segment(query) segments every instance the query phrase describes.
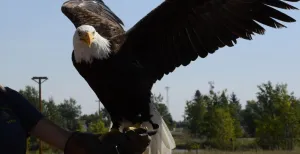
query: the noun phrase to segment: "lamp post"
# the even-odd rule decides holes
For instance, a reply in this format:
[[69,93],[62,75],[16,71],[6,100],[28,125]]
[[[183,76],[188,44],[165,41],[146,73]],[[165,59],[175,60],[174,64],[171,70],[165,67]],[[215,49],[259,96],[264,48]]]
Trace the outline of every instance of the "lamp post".
[[[41,113],[42,111],[42,104],[41,89],[41,84],[47,80],[49,79],[46,77],[32,77],[32,80],[39,84],[39,109]],[[39,142],[40,143],[39,150],[39,154],[42,154],[42,143],[40,139]]]
[[97,103],[98,101],[98,113],[100,117],[101,108],[100,110],[100,100],[96,100]]

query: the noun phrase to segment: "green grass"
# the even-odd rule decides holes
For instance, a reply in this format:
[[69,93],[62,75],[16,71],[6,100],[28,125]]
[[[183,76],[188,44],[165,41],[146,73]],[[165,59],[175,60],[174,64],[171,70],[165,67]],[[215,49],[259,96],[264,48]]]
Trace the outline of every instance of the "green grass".
[[[218,151],[211,151],[201,150],[203,151],[199,151],[198,154],[299,154],[300,152],[300,150],[290,151],[292,152],[288,151],[256,151],[258,152],[254,151],[240,152],[234,152]],[[196,151],[192,151],[194,152],[174,152],[171,154],[197,154]]]
[[[290,152],[288,151],[260,151],[256,152],[256,151],[239,152],[234,152],[218,151],[212,151],[202,150],[197,153],[200,154],[300,154],[300,149]],[[196,151],[189,152],[185,151],[187,152],[174,152],[171,154],[197,154]],[[44,151],[43,151],[43,154],[55,154],[50,152]],[[39,151],[35,151],[37,152],[31,152],[28,154],[39,154]]]

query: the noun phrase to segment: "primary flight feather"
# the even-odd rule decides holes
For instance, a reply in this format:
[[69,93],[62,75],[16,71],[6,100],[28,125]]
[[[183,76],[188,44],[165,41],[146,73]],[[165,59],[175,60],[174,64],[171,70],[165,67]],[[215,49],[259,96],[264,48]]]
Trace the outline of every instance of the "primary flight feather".
[[299,0],[166,0],[137,23],[137,24],[127,31],[124,30],[122,21],[100,0],[69,0],[63,4],[62,11],[72,22],[75,25],[76,29],[73,39],[74,50],[72,54],[72,59],[74,66],[91,87],[110,114],[113,122],[113,128],[117,130],[124,121],[129,121],[133,124],[145,122],[150,122],[154,128],[159,128],[151,119],[150,103],[152,85],[157,81],[161,79],[164,75],[174,71],[178,67],[182,65],[185,66],[199,57],[205,58],[209,53],[213,53],[220,48],[226,46],[233,47],[238,38],[251,40],[254,34],[264,34],[265,30],[260,24],[275,28],[279,28],[286,27],[278,21],[289,22],[296,22],[293,18],[279,11],[274,8],[289,9],[298,9],[285,2],[298,2]]

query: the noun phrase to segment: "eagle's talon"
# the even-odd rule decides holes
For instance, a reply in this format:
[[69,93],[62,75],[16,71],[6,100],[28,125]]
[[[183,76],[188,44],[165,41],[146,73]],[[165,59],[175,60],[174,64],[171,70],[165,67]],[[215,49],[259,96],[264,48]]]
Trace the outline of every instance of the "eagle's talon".
[[130,127],[129,126],[127,130],[133,130],[137,129],[141,127],[141,124],[139,123],[138,123],[134,124],[134,125]]
[[138,128],[135,127],[128,127],[128,130],[134,130]]
[[154,130],[158,129],[159,127],[159,125],[154,123],[153,122],[152,126]]

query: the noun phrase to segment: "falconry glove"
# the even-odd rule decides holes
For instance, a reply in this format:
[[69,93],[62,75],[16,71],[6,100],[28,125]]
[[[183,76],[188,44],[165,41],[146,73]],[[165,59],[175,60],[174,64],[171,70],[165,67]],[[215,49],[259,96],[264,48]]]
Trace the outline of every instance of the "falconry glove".
[[137,128],[139,129],[125,131],[124,133],[118,132],[109,132],[103,135],[97,134],[86,133],[78,132],[74,132],[69,138],[65,146],[64,153],[67,154],[142,154],[146,149],[151,141],[149,135],[147,134],[147,130],[141,128]]

